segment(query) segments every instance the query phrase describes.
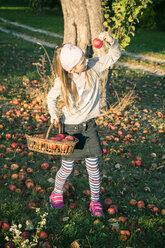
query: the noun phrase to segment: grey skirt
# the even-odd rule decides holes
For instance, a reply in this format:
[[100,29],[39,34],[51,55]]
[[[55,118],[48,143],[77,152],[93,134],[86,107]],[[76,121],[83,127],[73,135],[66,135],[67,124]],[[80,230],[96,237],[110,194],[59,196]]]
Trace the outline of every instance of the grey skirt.
[[104,153],[103,152],[98,134],[97,130],[97,126],[94,119],[91,119],[86,122],[80,123],[82,124],[74,125],[66,124],[62,124],[62,130],[64,134],[75,136],[79,141],[76,145],[72,154],[70,155],[65,155],[67,156],[62,155],[61,158],[65,160],[81,160],[87,158],[97,157],[102,155]]

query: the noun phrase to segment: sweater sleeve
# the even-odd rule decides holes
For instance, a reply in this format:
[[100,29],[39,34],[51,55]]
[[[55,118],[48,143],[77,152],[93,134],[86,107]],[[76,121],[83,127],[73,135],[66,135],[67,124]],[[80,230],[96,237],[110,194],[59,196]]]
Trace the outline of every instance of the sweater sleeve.
[[55,78],[55,83],[51,90],[49,92],[47,96],[47,102],[49,113],[52,116],[50,117],[56,116],[58,117],[59,115],[58,110],[56,105],[58,96],[60,96],[61,95],[60,82],[58,78],[56,80]]
[[90,67],[96,71],[96,72],[100,74],[102,72],[106,69],[110,67],[112,65],[119,59],[121,55],[121,52],[119,44],[115,39],[115,41],[112,46],[110,46],[108,53],[104,55],[99,57],[95,57],[90,59],[88,65],[89,63],[89,67]]

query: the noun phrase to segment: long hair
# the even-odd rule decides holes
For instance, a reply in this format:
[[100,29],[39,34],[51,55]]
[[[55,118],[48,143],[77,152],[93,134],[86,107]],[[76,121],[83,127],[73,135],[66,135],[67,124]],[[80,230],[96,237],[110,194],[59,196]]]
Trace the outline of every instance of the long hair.
[[[58,48],[57,48],[55,52],[54,61],[54,68],[56,76],[58,76],[60,80],[61,86],[61,90],[64,103],[64,104],[71,113],[71,111],[69,103],[69,99],[70,97],[74,98],[74,100],[77,107],[79,101],[79,97],[76,86],[75,85],[72,79],[71,74],[64,70],[61,64],[60,60],[60,56],[61,50],[63,46]],[[90,82],[89,77],[87,72],[86,74],[87,84],[89,88],[90,86]]]

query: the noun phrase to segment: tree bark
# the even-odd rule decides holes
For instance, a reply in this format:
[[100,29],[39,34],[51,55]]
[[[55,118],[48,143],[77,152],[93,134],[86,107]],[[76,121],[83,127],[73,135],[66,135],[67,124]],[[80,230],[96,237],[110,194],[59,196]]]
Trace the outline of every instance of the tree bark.
[[[103,14],[101,8],[101,0],[61,0],[62,7],[64,19],[64,39],[63,43],[70,43],[78,46],[82,48],[85,53],[87,57],[100,56],[106,53],[109,47],[105,44],[101,49],[93,49],[92,44],[92,40],[98,37],[99,34],[105,30],[103,23],[104,19]],[[108,69],[102,73],[100,80],[100,102],[101,108],[106,108],[109,96],[109,88],[107,83],[108,75]]]

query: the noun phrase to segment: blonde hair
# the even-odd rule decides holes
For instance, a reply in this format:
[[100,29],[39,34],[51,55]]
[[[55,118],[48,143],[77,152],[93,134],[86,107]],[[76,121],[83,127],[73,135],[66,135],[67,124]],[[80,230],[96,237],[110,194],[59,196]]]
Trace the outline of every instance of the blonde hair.
[[[73,81],[70,73],[64,70],[61,64],[60,60],[60,56],[61,50],[63,46],[58,48],[57,48],[55,52],[54,61],[54,68],[56,76],[58,76],[60,80],[61,84],[61,90],[64,103],[64,104],[71,113],[71,111],[69,103],[69,98],[70,96],[73,97],[77,107],[79,101],[79,97],[76,86],[75,85]],[[90,86],[90,82],[88,73],[86,73],[87,84],[89,88]],[[75,65],[74,69],[76,67]]]

